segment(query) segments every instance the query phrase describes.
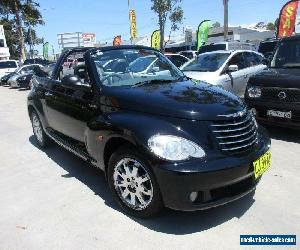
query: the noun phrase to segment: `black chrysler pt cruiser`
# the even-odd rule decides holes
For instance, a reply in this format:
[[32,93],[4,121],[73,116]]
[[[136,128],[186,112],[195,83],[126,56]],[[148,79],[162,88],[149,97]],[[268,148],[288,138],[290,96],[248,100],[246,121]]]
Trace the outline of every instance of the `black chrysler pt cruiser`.
[[[257,124],[252,114],[238,97],[217,87],[201,82],[196,82],[189,79],[161,53],[153,49],[140,46],[119,46],[94,49],[80,48],[64,51],[50,77],[34,77],[32,87],[28,97],[28,110],[36,140],[40,147],[45,147],[52,141],[104,171],[114,199],[129,214],[140,217],[148,217],[157,213],[165,206],[173,209],[189,211],[205,209],[225,204],[238,199],[255,190],[256,186],[262,175],[271,164],[270,140],[265,130]],[[73,60],[72,66],[66,63]]]

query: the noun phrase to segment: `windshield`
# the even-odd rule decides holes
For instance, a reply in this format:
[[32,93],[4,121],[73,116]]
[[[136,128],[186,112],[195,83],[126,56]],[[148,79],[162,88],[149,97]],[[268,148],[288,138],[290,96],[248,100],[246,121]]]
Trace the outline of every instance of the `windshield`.
[[208,72],[212,72],[216,71],[224,64],[228,57],[229,57],[230,53],[211,53],[207,54],[201,54],[194,59],[183,65],[181,69],[184,71],[195,71]]
[[1,62],[0,60],[0,69],[11,68],[15,68],[17,67],[17,63],[14,61],[5,61]]
[[287,68],[300,67],[300,41],[282,41],[277,48],[272,61],[271,63],[271,67],[274,68]]
[[[98,50],[92,54],[92,58],[95,64],[98,75],[103,85],[111,87],[124,86],[132,86],[147,82],[172,81],[176,81],[185,75],[163,55],[156,51],[148,49],[119,49],[116,49],[105,51]],[[134,56],[135,60],[131,62],[131,61]]]

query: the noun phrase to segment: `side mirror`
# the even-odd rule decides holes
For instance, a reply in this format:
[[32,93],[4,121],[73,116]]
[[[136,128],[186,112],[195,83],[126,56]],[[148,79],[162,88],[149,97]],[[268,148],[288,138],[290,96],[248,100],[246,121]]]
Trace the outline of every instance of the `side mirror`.
[[226,71],[231,72],[235,72],[239,70],[239,69],[238,65],[229,65],[228,68],[228,70]]
[[90,85],[86,84],[84,84],[80,78],[76,75],[67,75],[63,77],[61,81],[63,87],[70,88],[76,90],[81,90],[83,91],[90,90]]

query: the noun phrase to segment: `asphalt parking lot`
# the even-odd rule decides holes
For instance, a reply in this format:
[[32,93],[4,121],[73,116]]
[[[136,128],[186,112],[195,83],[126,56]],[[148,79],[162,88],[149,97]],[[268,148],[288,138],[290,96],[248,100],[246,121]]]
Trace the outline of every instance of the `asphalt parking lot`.
[[[26,102],[27,91],[0,87],[0,249],[213,249],[240,249],[239,240],[240,234],[297,234],[299,247],[300,232],[300,132],[284,129],[270,129],[272,141],[273,164],[260,183],[255,194],[225,206],[205,211],[188,213],[166,210],[157,218],[145,220],[131,218],[123,214],[113,202],[102,172],[92,167],[70,153],[55,145],[44,151],[37,148],[32,132],[27,113]],[[260,246],[248,249],[264,249]]]

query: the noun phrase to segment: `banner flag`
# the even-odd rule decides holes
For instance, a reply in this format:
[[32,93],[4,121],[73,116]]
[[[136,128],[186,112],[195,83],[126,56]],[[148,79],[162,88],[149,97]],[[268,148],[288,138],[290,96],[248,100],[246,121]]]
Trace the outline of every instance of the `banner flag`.
[[297,17],[299,2],[299,0],[291,0],[284,5],[280,12],[277,30],[277,38],[287,37],[291,36],[295,32],[295,28]]
[[156,30],[152,33],[151,40],[151,47],[156,49],[159,50],[160,50],[160,45],[161,39],[160,30]]
[[137,38],[137,34],[136,21],[136,17],[135,10],[130,10],[129,14],[130,20],[130,27],[131,39],[133,39]]
[[121,45],[122,40],[121,39],[121,35],[119,35],[115,37],[113,41],[113,46],[117,46]]
[[208,37],[209,31],[211,27],[211,23],[210,20],[204,20],[199,24],[197,32],[197,50],[208,41]]
[[44,42],[43,49],[43,56],[45,60],[48,60],[49,56],[48,54],[49,48],[49,44],[47,41],[45,44]]

